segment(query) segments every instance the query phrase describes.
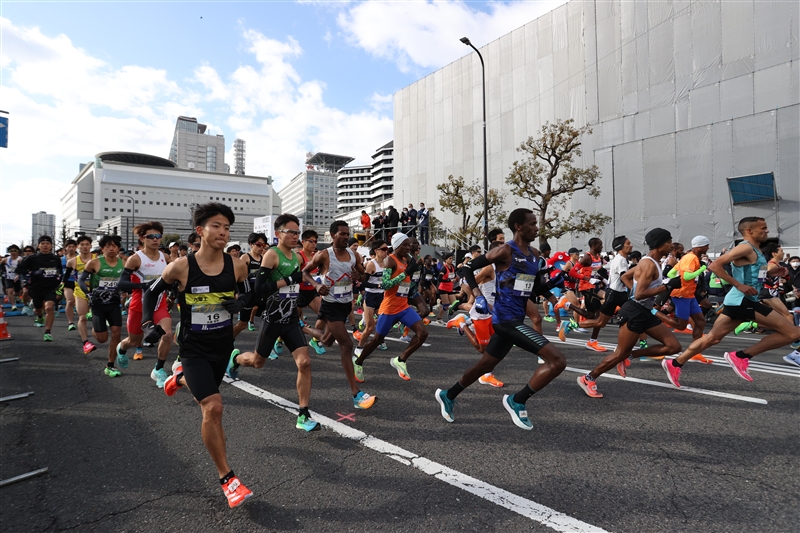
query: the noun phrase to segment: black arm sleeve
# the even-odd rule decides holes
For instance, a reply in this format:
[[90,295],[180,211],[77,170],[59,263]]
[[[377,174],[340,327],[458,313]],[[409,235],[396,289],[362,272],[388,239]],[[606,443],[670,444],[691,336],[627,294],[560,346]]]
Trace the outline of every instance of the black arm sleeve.
[[87,296],[90,292],[90,290],[86,284],[86,282],[91,275],[90,273],[85,270],[80,273],[78,280],[78,285]]
[[256,277],[254,292],[261,298],[265,298],[273,294],[279,290],[277,286],[277,281],[271,280],[272,269],[261,266]]
[[125,268],[122,273],[118,284],[118,290],[125,292],[129,292],[135,289],[143,289],[147,287],[147,284],[143,283],[134,283],[131,279],[131,275],[134,271],[131,269]]
[[490,264],[485,255],[480,255],[480,256],[470,261],[463,269],[463,277],[465,278],[471,289],[477,289],[478,285],[474,274],[474,270],[478,270],[490,265]]
[[72,274],[73,270],[71,267],[67,266],[61,279],[61,283],[66,283],[69,279],[70,275]]
[[143,292],[142,299],[142,323],[144,324],[152,321],[155,308],[158,302],[159,296],[162,292],[170,289],[171,285],[167,283],[160,277],[149,287],[149,289]]

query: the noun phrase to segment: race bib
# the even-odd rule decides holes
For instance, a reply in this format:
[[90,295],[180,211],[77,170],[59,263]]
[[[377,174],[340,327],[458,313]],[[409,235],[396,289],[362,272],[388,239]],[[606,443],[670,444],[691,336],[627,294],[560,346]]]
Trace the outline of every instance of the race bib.
[[279,289],[279,297],[282,299],[286,299],[297,298],[299,295],[299,284],[292,284]]
[[431,274],[426,274],[425,277],[426,280],[429,281],[433,279],[433,275]]
[[448,279],[452,281],[453,280],[457,277],[456,276],[455,272],[450,272],[448,276]]
[[332,288],[332,293],[334,298],[338,300],[347,300],[352,299],[352,283],[350,280],[336,282]]
[[43,277],[49,278],[53,278],[58,276],[58,269],[56,268],[47,268],[43,269]]
[[409,295],[411,282],[406,281],[402,281],[399,286],[396,294],[401,297],[406,297]]
[[118,284],[118,279],[100,279],[98,285],[98,290],[115,290]]
[[758,280],[762,282],[766,279],[767,275],[767,268],[765,267],[766,268],[761,268],[758,273]]
[[535,277],[527,274],[516,274],[513,290],[513,296],[529,297],[531,294],[533,289]]
[[420,280],[421,272],[419,271],[415,271],[412,275],[411,279],[413,282],[417,282]]
[[223,328],[231,324],[231,315],[223,309],[206,312],[197,312],[193,311],[191,315],[192,321],[192,331],[211,331]]

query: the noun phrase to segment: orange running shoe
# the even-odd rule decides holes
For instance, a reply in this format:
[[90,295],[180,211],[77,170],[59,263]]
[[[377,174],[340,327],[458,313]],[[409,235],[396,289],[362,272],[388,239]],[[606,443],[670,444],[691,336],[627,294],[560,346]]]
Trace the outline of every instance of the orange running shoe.
[[143,360],[143,352],[140,350],[142,349],[136,349],[135,354],[134,352],[133,359],[136,360]]
[[625,360],[621,362],[616,365],[616,369],[618,373],[621,377],[625,378],[627,377],[626,368],[626,367],[630,366],[630,360],[631,359],[627,358]]
[[593,398],[601,398],[604,396],[597,391],[596,382],[587,380],[585,376],[580,376],[577,378],[577,382],[587,395]]
[[564,308],[568,302],[568,298],[566,296],[562,296],[556,304],[555,303],[554,309],[557,310]]
[[597,340],[591,340],[591,339],[586,343],[586,347],[598,352],[606,352],[608,348],[601,346]]
[[178,379],[182,374],[182,364],[175,369],[173,374],[167,379],[164,385],[164,391],[167,396],[171,396],[175,395],[178,389],[183,386],[178,383]]
[[465,322],[465,316],[467,316],[463,314],[459,314],[454,317],[448,321],[446,327],[451,330],[453,327],[461,328]]
[[497,388],[500,388],[504,386],[504,383],[496,378],[493,374],[489,373],[490,374],[482,375],[479,379],[479,383],[484,384],[490,385]]
[[226,483],[222,485],[222,489],[227,499],[230,508],[235,508],[242,504],[254,494],[240,482],[239,478],[235,476]]
[[362,332],[356,330],[356,331],[353,332],[353,336],[356,340],[360,341],[361,340],[363,335]]
[[709,364],[709,365],[713,363],[713,361],[707,358],[706,358],[701,354],[697,354],[691,358],[691,360],[698,361],[704,364]]
[[423,324],[425,325],[429,325],[431,322],[432,321],[428,318],[424,318],[423,320]]

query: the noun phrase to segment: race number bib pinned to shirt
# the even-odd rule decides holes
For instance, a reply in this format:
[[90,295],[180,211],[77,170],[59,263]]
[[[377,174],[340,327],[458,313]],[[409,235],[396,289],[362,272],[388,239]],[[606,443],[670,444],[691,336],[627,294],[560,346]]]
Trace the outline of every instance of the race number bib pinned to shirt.
[[299,295],[299,284],[293,284],[279,288],[279,297],[282,299],[288,299],[297,298]]
[[425,277],[426,281],[429,281],[433,279],[433,275],[431,274],[426,274]]
[[454,280],[456,276],[455,272],[450,272],[448,276],[448,279],[452,281],[453,280]]
[[100,279],[98,283],[98,289],[108,291],[116,289],[118,284],[118,279]]
[[765,267],[760,269],[759,268],[758,276],[758,280],[762,282],[766,280],[767,276],[767,268]]
[[403,281],[398,285],[397,296],[402,297],[408,297],[410,290],[411,282],[409,281]]
[[58,269],[56,268],[47,268],[43,269],[43,277],[48,278],[53,278],[58,277]]
[[223,328],[231,324],[231,314],[222,308],[221,309],[211,310],[204,312],[197,312],[193,311],[191,315],[192,319],[192,331],[211,331]]
[[338,300],[352,300],[352,281],[349,279],[337,281],[332,287],[332,293],[334,298]]
[[531,294],[533,289],[535,277],[533,275],[523,274],[520,273],[516,275],[513,288],[513,296],[529,297]]
[[419,282],[421,274],[422,273],[418,270],[413,273],[411,279],[412,282]]

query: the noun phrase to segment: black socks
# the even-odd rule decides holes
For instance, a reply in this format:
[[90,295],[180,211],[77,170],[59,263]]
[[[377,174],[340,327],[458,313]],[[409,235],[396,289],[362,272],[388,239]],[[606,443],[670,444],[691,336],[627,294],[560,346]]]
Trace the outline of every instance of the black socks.
[[536,391],[526,384],[524,388],[518,392],[513,396],[513,401],[520,404],[525,404],[527,401]]
[[158,358],[156,364],[155,369],[158,370],[163,369],[164,365],[166,361],[163,361],[159,359]]
[[458,381],[455,385],[446,391],[446,395],[449,400],[455,400],[458,394],[462,392],[465,388]]
[[737,351],[736,350],[735,354],[737,358],[746,359],[750,359],[752,356],[748,354],[741,350]]
[[236,477],[232,469],[231,471],[222,478],[220,480],[220,484],[223,485],[227,483],[233,478]]
[[676,357],[675,359],[672,359],[671,363],[674,367],[681,368],[683,365],[678,362]]
[[308,418],[310,418],[310,414],[309,409],[308,407],[300,407],[298,415],[301,416],[305,416]]

